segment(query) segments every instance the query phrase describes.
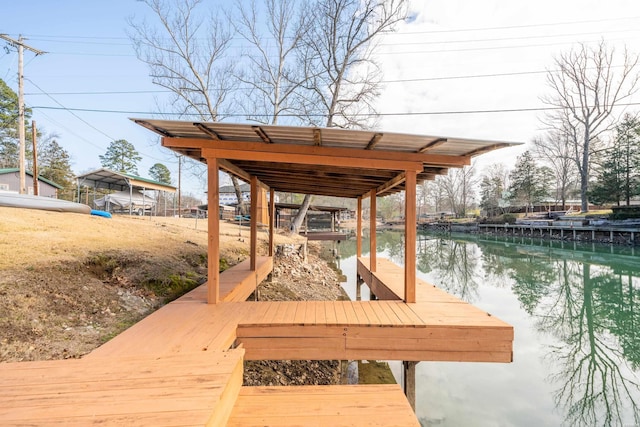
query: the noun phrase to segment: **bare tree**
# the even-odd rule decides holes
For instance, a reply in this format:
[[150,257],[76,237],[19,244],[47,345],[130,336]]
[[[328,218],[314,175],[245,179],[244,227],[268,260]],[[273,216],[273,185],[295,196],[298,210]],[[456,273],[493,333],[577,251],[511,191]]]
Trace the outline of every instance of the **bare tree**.
[[476,182],[474,165],[458,169],[452,170],[445,176],[437,177],[442,183],[447,199],[456,217],[464,217],[474,197],[474,189]]
[[[130,29],[129,36],[133,43],[137,57],[148,65],[153,83],[170,91],[173,96],[171,104],[178,116],[195,115],[201,120],[219,121],[223,117],[222,113],[223,107],[229,107],[230,97],[237,83],[233,75],[233,61],[227,56],[233,37],[233,31],[222,18],[223,14],[211,10],[208,19],[204,18],[199,7],[203,0],[140,0],[148,6],[157,18],[160,29],[145,20],[139,22],[129,19]],[[232,180],[238,201],[242,204],[242,194],[238,180],[232,175]]]
[[570,191],[575,189],[577,182],[577,170],[572,148],[573,145],[569,136],[570,132],[551,130],[546,135],[533,139],[534,148],[534,152],[538,158],[551,168],[554,174],[556,183],[555,196],[556,203],[560,201],[562,210],[566,210],[566,202]]
[[[307,79],[301,102],[302,115],[310,124],[331,127],[356,128],[368,128],[376,114],[372,102],[378,96],[381,74],[373,58],[377,38],[384,32],[392,31],[395,25],[405,17],[406,0],[318,0],[311,6],[310,19],[313,23],[303,38],[302,61]],[[301,224],[310,203],[310,195],[306,195],[301,207],[291,225],[291,232],[297,232]]]
[[[250,91],[242,105],[250,118],[258,122],[276,124],[283,113],[296,114],[298,110],[294,106],[298,88],[305,82],[306,77],[297,63],[297,54],[302,38],[308,27],[308,21],[299,0],[264,0],[265,11],[259,10],[254,0],[248,8],[244,2],[236,1],[238,19],[234,21],[236,30],[251,46],[243,55],[248,62],[237,75],[238,79],[249,86]],[[263,17],[266,22],[260,22],[258,17]]]
[[484,209],[487,216],[490,217],[505,213],[509,206],[505,193],[509,186],[508,177],[509,173],[506,167],[503,163],[494,163],[484,169],[480,184],[480,206]]
[[622,56],[623,62],[622,66],[614,66],[614,51],[601,42],[598,46],[592,48],[582,44],[576,49],[560,55],[555,61],[556,71],[548,71],[547,81],[554,94],[543,98],[544,103],[556,108],[555,112],[546,117],[545,122],[550,128],[563,133],[571,148],[573,160],[576,164],[580,177],[581,207],[583,212],[588,212],[588,193],[590,164],[589,160],[593,150],[592,144],[605,132],[611,129],[611,117],[613,109],[636,91],[638,79],[635,69],[638,62],[638,56],[629,54],[626,50]]

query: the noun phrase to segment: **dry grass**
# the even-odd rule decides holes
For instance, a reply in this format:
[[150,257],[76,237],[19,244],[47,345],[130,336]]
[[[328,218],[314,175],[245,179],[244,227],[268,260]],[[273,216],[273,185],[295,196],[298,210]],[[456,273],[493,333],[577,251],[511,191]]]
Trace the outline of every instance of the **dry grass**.
[[[196,245],[207,248],[207,221],[181,218],[115,216],[111,219],[83,214],[50,212],[35,210],[0,207],[0,270],[11,268],[25,268],[37,263],[79,260],[94,252],[108,250],[130,250],[159,255],[178,249],[183,245]],[[249,228],[222,222],[220,229],[220,239],[221,253],[229,258],[240,257],[247,252],[249,244]],[[277,244],[296,242],[300,239],[277,234],[276,239]],[[258,237],[263,248],[268,237],[266,232],[260,231]]]

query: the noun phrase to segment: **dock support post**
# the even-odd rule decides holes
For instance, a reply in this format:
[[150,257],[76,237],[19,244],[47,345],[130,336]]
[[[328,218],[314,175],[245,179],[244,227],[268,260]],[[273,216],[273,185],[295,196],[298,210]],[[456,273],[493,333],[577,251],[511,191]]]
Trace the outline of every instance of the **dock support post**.
[[356,231],[356,255],[359,259],[362,255],[362,197],[358,197],[357,202],[356,216],[357,220]]
[[273,258],[274,252],[274,234],[275,212],[275,190],[272,188],[270,188],[269,215],[269,242],[268,255]]
[[416,198],[417,174],[415,170],[405,170],[405,249],[404,247],[405,258],[404,302],[408,303],[416,303]]
[[257,211],[258,189],[258,181],[256,176],[251,176],[250,183],[251,198],[250,203],[250,270],[255,271],[256,269],[257,247]]
[[416,401],[416,380],[416,366],[418,362],[412,361],[403,361],[404,375],[404,391],[407,399],[415,413]]
[[375,188],[370,191],[370,271],[375,273],[377,264],[376,253],[377,249],[376,234],[376,219],[377,211],[376,201],[377,194]]
[[207,303],[216,305],[219,301],[219,187],[218,164],[218,158],[207,158],[208,186],[208,267],[207,290]]

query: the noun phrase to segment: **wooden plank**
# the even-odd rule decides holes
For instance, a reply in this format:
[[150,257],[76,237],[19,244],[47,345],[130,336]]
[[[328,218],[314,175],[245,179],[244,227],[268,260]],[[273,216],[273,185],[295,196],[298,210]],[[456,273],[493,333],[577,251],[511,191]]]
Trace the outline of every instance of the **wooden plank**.
[[303,326],[294,324],[286,325],[262,325],[248,326],[240,324],[237,329],[237,337],[323,337],[330,337],[343,336],[345,326],[331,325],[333,326],[323,325]]
[[330,302],[323,301],[319,301],[317,302],[316,303],[316,324],[320,325],[324,325],[327,323],[326,314],[326,307],[329,303]]
[[478,352],[487,351],[507,352],[511,351],[511,341],[497,341],[477,339],[462,340],[423,338],[368,338],[354,337],[348,335],[346,343],[347,349],[353,349],[372,350],[384,348],[392,348],[395,350],[436,351],[461,352],[466,351]]
[[414,361],[439,361],[462,362],[512,363],[513,359],[513,352],[470,352],[466,351],[462,352],[442,351],[400,351],[388,348],[383,349],[368,350],[347,349],[345,357],[349,360],[391,360]]
[[304,321],[306,313],[306,304],[303,302],[297,302],[296,308],[296,312],[294,316],[294,324],[299,325],[304,325]]
[[349,301],[345,301],[342,305],[345,313],[346,320],[346,324],[349,325],[357,325],[360,323],[356,313],[353,306],[353,302]]
[[360,324],[362,324],[366,326],[370,325],[374,322],[373,321],[369,319],[362,306],[362,302],[353,302],[352,305]]
[[370,325],[374,326],[378,326],[383,324],[380,319],[376,311],[372,306],[370,301],[363,301],[358,304],[360,309],[364,312],[367,318]]
[[336,311],[336,324],[339,325],[348,325],[347,315],[345,311],[345,307],[344,301],[336,301],[333,305]]
[[206,424],[215,412],[220,411],[219,420],[225,423],[241,386],[243,350],[238,349],[223,353],[207,352],[186,353],[159,357],[129,357],[110,359],[89,359],[0,364],[0,425],[78,425],[121,421],[128,425],[144,425],[152,420],[165,425]]
[[390,425],[419,426],[418,420],[398,385],[357,385],[355,386],[309,386],[287,387],[243,387],[229,422],[228,426],[259,426],[272,425],[295,426],[352,426],[356,425],[379,426]]
[[403,325],[399,317],[391,307],[392,302],[386,301],[376,301],[377,306],[379,310],[386,314],[387,317],[390,321],[389,325]]

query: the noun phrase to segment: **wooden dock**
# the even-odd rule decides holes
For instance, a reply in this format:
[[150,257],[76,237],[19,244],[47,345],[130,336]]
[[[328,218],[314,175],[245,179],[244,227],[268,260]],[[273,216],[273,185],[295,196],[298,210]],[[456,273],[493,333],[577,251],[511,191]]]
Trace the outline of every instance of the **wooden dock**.
[[[220,294],[227,302],[207,305],[207,291],[204,285],[160,309],[80,360],[0,364],[0,425],[85,425],[90,424],[175,425],[174,420],[180,419],[183,425],[337,425],[420,425],[399,386],[379,385],[304,387],[240,387],[243,360],[277,359],[355,360],[365,359],[419,361],[429,360],[507,362],[512,360],[513,327],[423,282],[418,285],[417,302],[409,304],[397,299],[374,301],[306,301],[272,302],[238,301],[252,292],[256,282],[264,279],[271,269],[272,258],[260,257],[254,272],[242,263],[220,274],[221,290],[234,281],[237,285]],[[379,294],[383,286],[397,293],[397,279],[403,270],[388,261],[379,259],[375,273],[369,275],[377,281]],[[367,259],[358,260],[360,272]]]
[[537,235],[542,236],[547,235],[552,238],[566,239],[570,238],[576,240],[578,235],[585,237],[587,236],[586,240],[596,241],[597,235],[614,242],[616,235],[630,237],[626,239],[629,243],[636,244],[636,235],[640,232],[640,228],[634,227],[592,226],[568,225],[525,224],[478,224],[478,229],[485,233],[492,231],[497,234],[498,231],[523,236],[526,232],[531,236]]

